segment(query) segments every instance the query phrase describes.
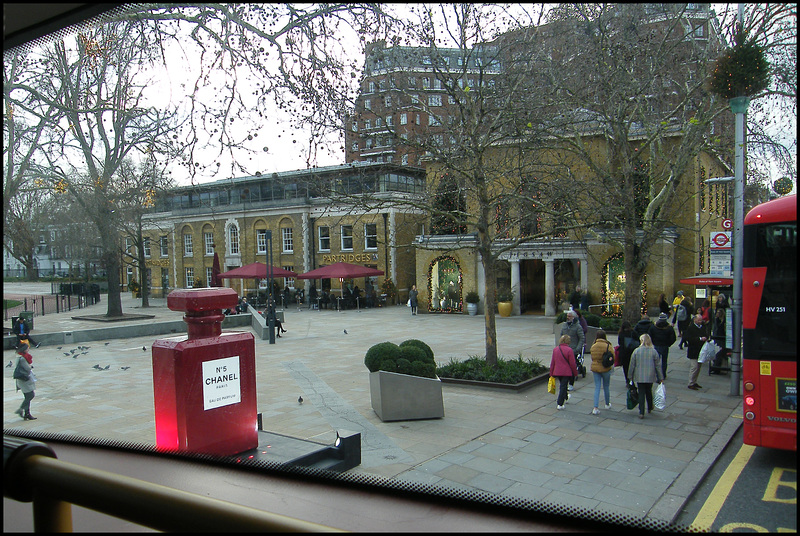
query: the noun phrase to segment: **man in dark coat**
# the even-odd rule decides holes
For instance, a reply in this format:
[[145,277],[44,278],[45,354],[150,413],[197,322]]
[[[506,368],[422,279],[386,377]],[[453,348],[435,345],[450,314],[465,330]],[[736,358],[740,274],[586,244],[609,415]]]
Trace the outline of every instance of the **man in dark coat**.
[[702,320],[702,315],[696,314],[692,317],[692,321],[683,332],[683,336],[682,341],[687,344],[687,358],[691,361],[690,370],[690,375],[688,384],[688,388],[695,390],[703,388],[697,384],[697,380],[702,364],[698,362],[700,352],[703,345],[708,339],[705,327]]
[[654,325],[646,313],[642,314],[641,318],[634,327],[634,330],[638,339],[641,335],[649,333],[649,329]]
[[674,327],[670,324],[667,313],[661,313],[655,324],[649,329],[648,333],[656,350],[657,350],[661,357],[663,378],[666,379],[666,375],[669,347],[676,342],[677,338]]

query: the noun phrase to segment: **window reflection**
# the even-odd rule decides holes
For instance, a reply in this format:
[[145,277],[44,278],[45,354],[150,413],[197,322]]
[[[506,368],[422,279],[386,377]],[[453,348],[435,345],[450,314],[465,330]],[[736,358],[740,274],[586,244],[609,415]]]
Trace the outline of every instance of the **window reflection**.
[[454,258],[447,256],[442,256],[433,261],[429,270],[429,287],[430,302],[429,309],[433,312],[462,312],[462,276],[460,266]]

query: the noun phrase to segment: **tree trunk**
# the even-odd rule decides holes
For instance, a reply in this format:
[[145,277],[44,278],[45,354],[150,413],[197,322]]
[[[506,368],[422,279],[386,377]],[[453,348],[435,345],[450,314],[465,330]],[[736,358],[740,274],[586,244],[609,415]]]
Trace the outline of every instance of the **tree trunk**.
[[494,368],[498,367],[498,358],[496,332],[496,316],[495,312],[496,302],[496,279],[494,258],[489,254],[484,253],[481,247],[479,250],[484,271],[484,278],[485,294],[484,298],[485,308],[484,318],[485,324],[485,359],[488,365]]

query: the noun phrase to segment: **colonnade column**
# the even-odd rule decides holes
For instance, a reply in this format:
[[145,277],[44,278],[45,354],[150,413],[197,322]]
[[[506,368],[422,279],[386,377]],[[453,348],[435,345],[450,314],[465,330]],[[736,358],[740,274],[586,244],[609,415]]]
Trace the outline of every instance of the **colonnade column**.
[[588,292],[588,262],[586,258],[580,258],[579,260],[581,268],[580,271],[580,283],[582,291]]
[[511,282],[511,290],[513,291],[512,314],[519,315],[521,314],[520,301],[520,264],[519,260],[510,260],[511,268],[510,272]]
[[545,260],[545,316],[556,316],[556,305],[554,281],[555,280],[554,271],[554,260]]
[[[310,236],[309,219],[309,214],[305,211],[302,215],[301,234],[302,232],[303,250],[303,272],[310,271],[311,261],[312,248],[313,241]],[[304,292],[308,295],[310,291],[311,280],[304,280]]]

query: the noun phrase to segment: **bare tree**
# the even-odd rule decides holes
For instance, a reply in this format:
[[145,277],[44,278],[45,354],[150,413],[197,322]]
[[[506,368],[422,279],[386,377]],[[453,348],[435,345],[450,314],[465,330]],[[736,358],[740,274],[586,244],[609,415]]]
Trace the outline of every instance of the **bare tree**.
[[[122,162],[134,154],[170,154],[169,134],[176,126],[173,111],[160,112],[145,105],[146,80],[136,75],[153,62],[155,52],[137,22],[107,24],[74,40],[53,43],[39,56],[28,59],[31,71],[22,79],[10,80],[6,88],[9,102],[29,116],[45,118],[45,132],[39,141],[36,162],[29,167],[29,176],[40,177],[58,194],[69,194],[83,209],[103,239],[102,260],[109,282],[108,316],[122,315],[119,282],[119,219],[113,216],[124,193],[117,188],[115,177]],[[45,114],[56,109],[57,113]]]
[[[710,72],[725,43],[713,14],[682,4],[633,4],[614,7],[578,4],[552,18],[546,29],[552,34],[549,63],[541,66],[556,90],[552,108],[557,111],[551,132],[559,143],[560,156],[571,172],[578,170],[597,179],[584,195],[576,195],[570,200],[575,213],[599,239],[618,247],[624,254],[626,281],[624,316],[631,321],[637,319],[643,305],[642,285],[648,264],[654,261],[654,247],[667,228],[676,225],[678,208],[686,202],[684,181],[691,177],[694,159],[701,151],[729,164],[733,161],[733,140],[728,102],[710,93],[707,84]],[[596,215],[604,215],[599,223]]]

